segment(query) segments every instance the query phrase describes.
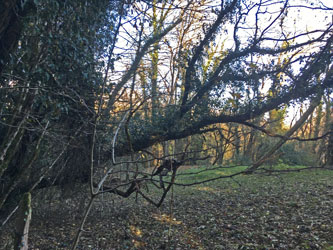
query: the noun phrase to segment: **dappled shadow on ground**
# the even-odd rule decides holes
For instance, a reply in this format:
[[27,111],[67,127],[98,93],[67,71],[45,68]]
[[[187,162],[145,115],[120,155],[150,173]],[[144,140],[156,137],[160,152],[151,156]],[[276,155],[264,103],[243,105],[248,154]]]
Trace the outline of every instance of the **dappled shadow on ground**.
[[[240,181],[241,187],[231,181],[215,182],[202,186],[187,188],[174,188],[172,203],[170,199],[159,209],[153,207],[141,199],[137,201],[133,198],[125,200],[106,195],[97,201],[86,225],[80,244],[79,249],[329,249],[333,244],[333,185],[332,174],[327,176],[321,175],[311,179],[316,173],[308,173],[308,176],[303,175],[299,178],[295,176],[286,178],[266,177],[256,180],[257,176],[241,177],[246,179]],[[78,227],[83,210],[84,202],[79,202],[68,199],[56,202],[39,203],[35,208],[30,233],[30,249],[68,249]]]

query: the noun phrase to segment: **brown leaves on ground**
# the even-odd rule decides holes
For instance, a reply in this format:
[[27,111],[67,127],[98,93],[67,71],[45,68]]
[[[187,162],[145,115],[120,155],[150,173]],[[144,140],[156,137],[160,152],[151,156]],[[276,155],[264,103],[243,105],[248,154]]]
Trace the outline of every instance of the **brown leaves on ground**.
[[[333,182],[332,173],[315,177],[315,173],[310,172],[304,175],[288,177],[267,177],[247,176],[238,182],[243,186],[236,186],[233,181],[214,182],[203,186],[187,188],[175,188],[173,202],[167,200],[163,207],[159,209],[153,207],[139,198],[137,203],[133,198],[125,200],[106,195],[97,201],[93,209],[80,242],[79,249],[256,249],[332,249],[333,243]],[[35,208],[29,237],[30,249],[69,249],[80,221],[82,209],[72,200],[39,205]]]

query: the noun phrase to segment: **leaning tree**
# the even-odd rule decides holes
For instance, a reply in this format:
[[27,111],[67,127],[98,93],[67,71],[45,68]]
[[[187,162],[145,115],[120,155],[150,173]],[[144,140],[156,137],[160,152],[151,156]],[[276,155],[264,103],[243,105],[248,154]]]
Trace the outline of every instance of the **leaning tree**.
[[[78,240],[91,206],[98,195],[106,192],[125,197],[136,194],[159,207],[176,180],[177,166],[189,159],[184,152],[188,148],[179,141],[191,136],[219,130],[221,124],[233,124],[245,126],[270,134],[259,122],[265,114],[282,115],[281,108],[304,103],[309,107],[293,125],[290,130],[283,134],[273,133],[279,139],[249,166],[245,173],[253,173],[282,146],[302,125],[318,106],[323,95],[329,93],[333,85],[332,52],[332,23],[329,15],[332,9],[321,1],[242,1],[236,0],[222,1],[126,1],[122,0],[114,1],[20,1],[8,0],[1,3],[0,36],[0,78],[1,82],[0,125],[0,179],[2,187],[0,194],[0,210],[3,218],[16,208],[24,193],[42,188],[69,183],[88,183],[90,188],[90,201],[77,236]],[[159,179],[141,167],[148,162],[156,163],[169,155],[159,156],[150,148],[165,142],[165,154],[172,153],[169,146],[174,144],[178,161],[166,160],[161,166],[173,173],[170,181],[165,182],[161,174]],[[153,201],[142,188],[148,182],[162,190],[160,200]],[[309,27],[305,24],[304,15],[310,15],[321,24]]]

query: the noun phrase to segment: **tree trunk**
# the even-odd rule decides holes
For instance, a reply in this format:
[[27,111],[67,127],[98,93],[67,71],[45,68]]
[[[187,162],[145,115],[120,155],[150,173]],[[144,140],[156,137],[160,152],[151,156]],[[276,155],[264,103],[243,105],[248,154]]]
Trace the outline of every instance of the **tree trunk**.
[[240,142],[240,138],[239,129],[238,131],[239,127],[238,124],[235,124],[234,127],[234,146],[233,159],[236,163],[237,162],[239,161],[240,151],[240,146],[241,148]]
[[[315,137],[315,138],[319,136],[319,133],[322,128],[321,126],[322,122],[323,112],[323,107],[322,103],[320,103],[317,108],[316,110],[315,127],[314,125],[313,137]],[[319,144],[316,142],[314,142],[312,147],[313,149],[313,151],[316,155],[318,152],[318,148]],[[309,137],[311,137],[311,134],[309,134]]]
[[329,136],[327,147],[326,158],[326,165],[331,168],[333,167],[333,123],[331,123],[330,126],[330,132],[331,132]]
[[17,217],[15,223],[14,247],[14,250],[28,250],[28,237],[29,229],[31,218],[31,195],[29,192],[24,194],[21,201],[19,205],[19,208],[17,212]]

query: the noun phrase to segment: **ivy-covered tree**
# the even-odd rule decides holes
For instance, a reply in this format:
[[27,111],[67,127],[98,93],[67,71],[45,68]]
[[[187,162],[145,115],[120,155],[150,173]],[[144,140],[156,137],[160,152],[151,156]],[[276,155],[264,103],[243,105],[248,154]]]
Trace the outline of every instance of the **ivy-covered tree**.
[[[13,9],[17,24],[8,19],[9,24],[3,21],[3,28],[9,30],[13,24],[20,25],[19,33],[16,39],[9,40],[11,35],[7,32],[1,37],[4,41],[11,42],[12,49],[1,47],[9,53],[0,55],[4,67],[1,73],[0,135],[1,143],[0,173],[2,189],[0,196],[0,209],[6,204],[11,206],[16,204],[24,192],[30,191],[37,187],[41,187],[77,179],[87,181],[89,174],[89,158],[91,135],[91,123],[95,115],[95,101],[101,90],[104,69],[112,66],[114,59],[110,44],[114,43],[116,29],[111,28],[116,26],[120,15],[124,14],[125,5],[117,1],[74,1],[69,3],[60,1],[36,1],[29,3],[34,11],[23,17],[16,9],[25,9],[28,2],[20,1]],[[57,180],[53,178],[58,175],[63,172]]]

